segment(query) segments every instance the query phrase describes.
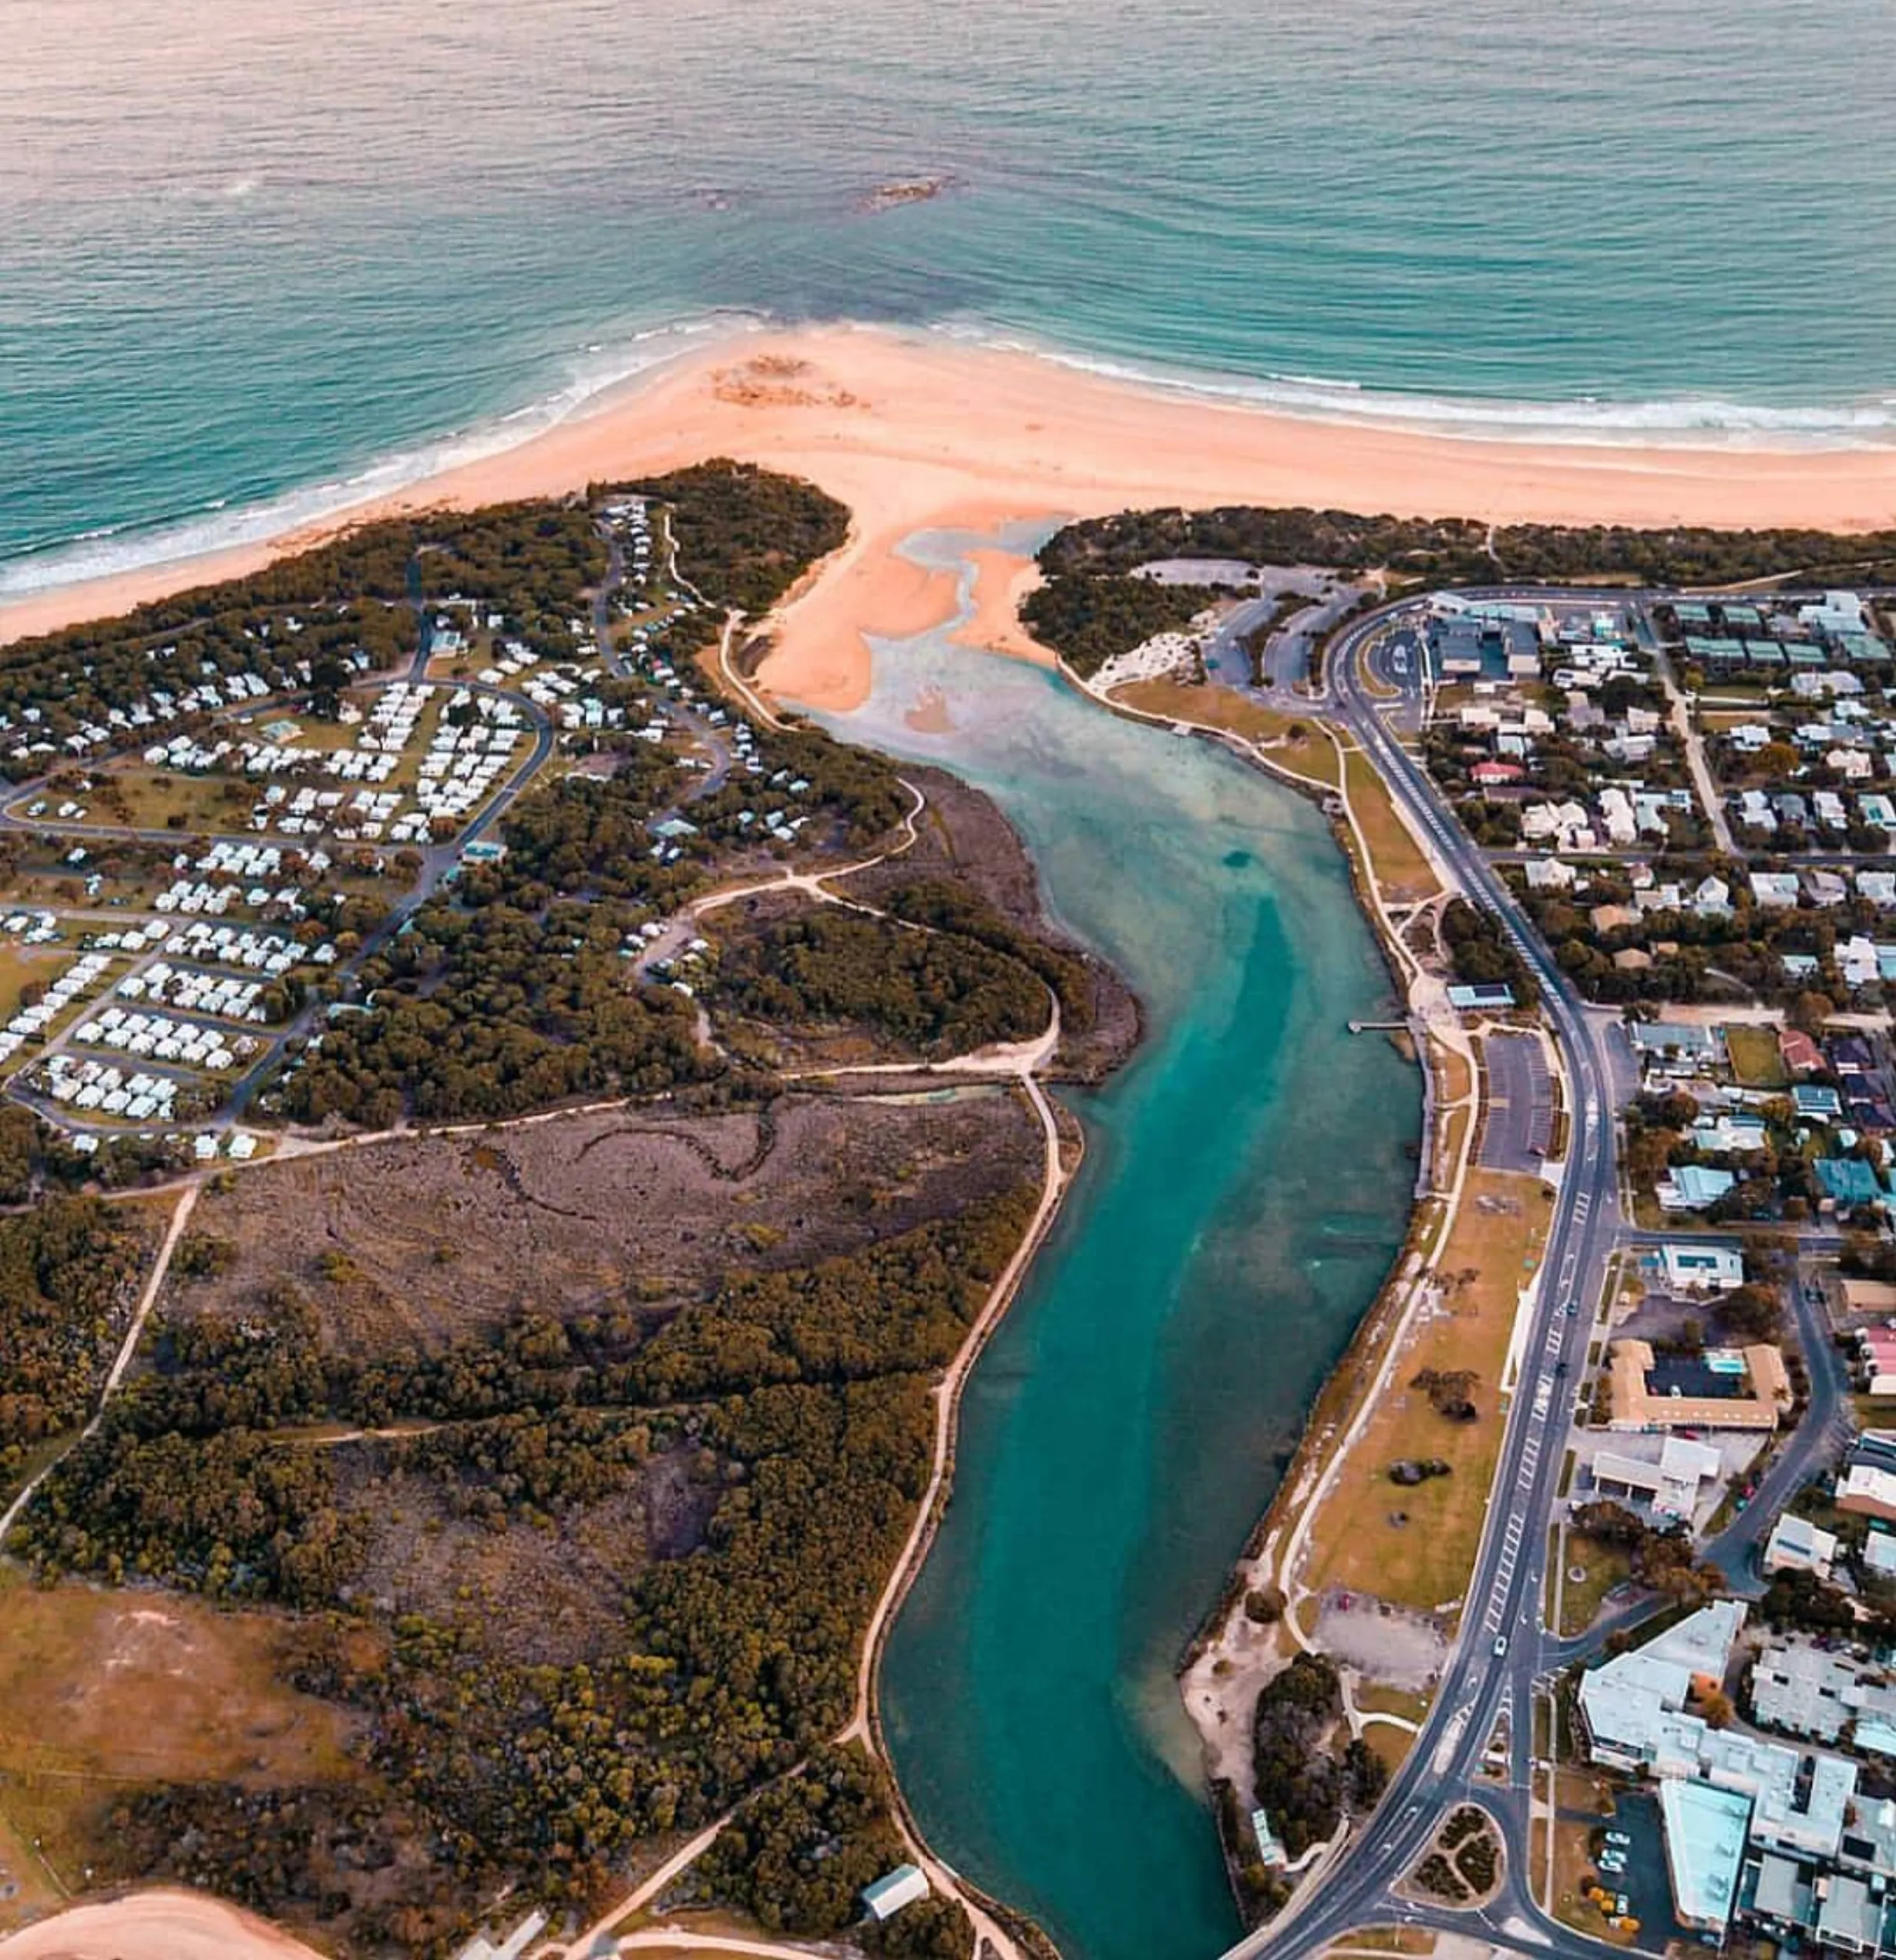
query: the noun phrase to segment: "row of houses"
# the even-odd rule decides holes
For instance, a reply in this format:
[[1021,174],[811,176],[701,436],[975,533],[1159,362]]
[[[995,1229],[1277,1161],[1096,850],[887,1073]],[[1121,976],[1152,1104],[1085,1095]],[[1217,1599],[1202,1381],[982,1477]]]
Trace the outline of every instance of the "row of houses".
[[[32,707],[22,711],[18,724],[0,714],[0,738],[12,732],[18,738],[5,749],[8,760],[24,764],[65,755],[76,758],[124,747],[144,734],[184,719],[247,707],[273,694],[308,687],[312,679],[311,662],[301,658],[224,675],[205,676],[192,686],[176,690],[158,688],[123,706],[108,709],[101,720],[84,721],[58,743],[45,738],[49,725],[45,710]],[[342,657],[357,672],[369,671],[368,657],[359,650]],[[153,651],[153,662],[176,659],[179,650],[174,644]]]
[[183,1085],[176,1077],[156,1071],[126,1071],[103,1060],[60,1053],[47,1057],[42,1071],[43,1085],[55,1101],[88,1113],[137,1121],[170,1121]]
[[29,1044],[38,1041],[66,1014],[96,990],[109,968],[109,959],[102,953],[89,952],[80,954],[59,973],[36,1003],[18,1005],[0,1032],[0,1064],[9,1060]]

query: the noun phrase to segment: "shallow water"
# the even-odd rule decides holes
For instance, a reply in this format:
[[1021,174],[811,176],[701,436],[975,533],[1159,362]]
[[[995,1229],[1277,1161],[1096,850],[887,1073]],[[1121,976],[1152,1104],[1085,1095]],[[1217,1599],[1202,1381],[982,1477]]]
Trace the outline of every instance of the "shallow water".
[[[936,1848],[980,1884],[1041,1918],[1071,1960],[1204,1960],[1237,1932],[1172,1667],[1271,1493],[1313,1395],[1369,1303],[1401,1237],[1414,1178],[1420,1077],[1382,1038],[1350,1037],[1345,1022],[1388,1006],[1386,974],[1321,818],[1308,804],[1209,748],[1113,719],[1041,673],[926,638],[878,658],[876,694],[846,733],[954,768],[997,798],[1034,852],[1051,910],[1116,963],[1146,1004],[1148,1035],[1136,1060],[1103,1091],[1071,1098],[1087,1130],[1088,1159],[1054,1233],[968,1388],[954,1499],[932,1555],[891,1636],[882,1683],[887,1730],[903,1786]],[[956,731],[919,735],[903,718],[925,686],[940,686]]]

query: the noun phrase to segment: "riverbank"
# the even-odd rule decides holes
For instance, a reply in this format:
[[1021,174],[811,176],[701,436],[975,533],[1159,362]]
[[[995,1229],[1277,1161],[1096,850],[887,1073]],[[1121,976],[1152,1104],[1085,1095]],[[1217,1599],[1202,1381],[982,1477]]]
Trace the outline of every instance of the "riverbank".
[[[1151,504],[1291,503],[1514,521],[1870,528],[1896,515],[1896,448],[1770,450],[1724,444],[1664,448],[1461,439],[1360,422],[1306,419],[1104,377],[1035,356],[877,328],[828,326],[769,331],[690,350],[517,447],[461,466],[326,521],[253,546],[41,592],[0,607],[0,639],[45,631],[248,570],[353,521],[441,505],[460,506],[576,490],[590,481],[653,473],[722,453],[808,476],[858,513],[851,536],[785,610],[759,678],[778,694],[838,711],[860,706],[871,685],[869,640],[907,637],[953,616],[953,580],[921,572],[899,546],[919,530],[952,528],[989,531],[1010,520],[1096,514]],[[1031,571],[983,564],[970,634],[1004,652],[1031,652],[1014,627],[1014,603]]]
[[[1498,1420],[1444,1430],[1423,1398],[1400,1394],[1395,1377],[1414,1368],[1468,1371],[1484,1400],[1504,1389],[1516,1302],[1514,1279],[1544,1222],[1546,1194],[1538,1179],[1502,1177],[1474,1169],[1485,1093],[1482,1027],[1470,1030],[1447,1004],[1436,920],[1454,886],[1356,742],[1335,728],[1225,694],[1204,681],[1147,681],[1104,689],[1057,663],[1067,682],[1109,711],[1219,745],[1320,804],[1351,866],[1353,889],[1407,1010],[1407,1041],[1425,1074],[1421,1165],[1406,1238],[1343,1355],[1312,1404],[1288,1469],[1179,1662],[1178,1690],[1198,1736],[1234,1898],[1249,1921],[1271,1909],[1250,1840],[1252,1713],[1259,1692],[1302,1651],[1326,1653],[1340,1668],[1345,1735],[1365,1740],[1392,1771],[1405,1755],[1445,1656],[1454,1605],[1477,1545],[1501,1433]],[[1405,1457],[1434,1459],[1444,1479],[1392,1499],[1388,1466]],[[1348,1834],[1333,1844],[1311,1855],[1326,1864]]]

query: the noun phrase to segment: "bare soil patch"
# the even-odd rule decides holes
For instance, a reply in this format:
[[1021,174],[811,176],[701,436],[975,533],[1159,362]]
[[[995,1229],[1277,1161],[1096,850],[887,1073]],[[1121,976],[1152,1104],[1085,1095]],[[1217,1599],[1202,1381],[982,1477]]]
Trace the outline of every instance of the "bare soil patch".
[[287,1619],[267,1612],[223,1612],[174,1592],[99,1591],[74,1582],[42,1589],[12,1576],[0,1580],[0,1841],[12,1847],[5,1861],[17,1897],[0,1901],[0,1925],[52,1900],[52,1874],[73,1885],[99,1851],[112,1807],[130,1787],[160,1782],[220,1781],[253,1789],[329,1783],[360,1773],[345,1757],[355,1726],[347,1711],[284,1685],[281,1657],[295,1630]]
[[[595,1660],[623,1646],[626,1591],[648,1559],[649,1510],[669,1484],[661,1458],[639,1488],[540,1521],[512,1518],[499,1527],[459,1513],[441,1478],[389,1468],[376,1445],[350,1445],[338,1452],[339,1496],[371,1524],[367,1565],[354,1590],[381,1615],[422,1615],[496,1658],[532,1666],[561,1666]],[[702,1530],[701,1518],[694,1518],[693,1543]]]

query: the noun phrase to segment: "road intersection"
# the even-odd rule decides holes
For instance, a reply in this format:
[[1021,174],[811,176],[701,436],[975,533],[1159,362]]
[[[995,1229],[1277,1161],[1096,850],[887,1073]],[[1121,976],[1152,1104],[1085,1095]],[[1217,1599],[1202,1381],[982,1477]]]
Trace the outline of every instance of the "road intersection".
[[[1615,1152],[1615,1112],[1630,1065],[1617,1013],[1588,1007],[1550,956],[1486,853],[1464,832],[1403,739],[1426,719],[1430,683],[1415,603],[1383,607],[1343,627],[1331,641],[1323,698],[1311,707],[1330,712],[1367,755],[1447,882],[1496,916],[1536,980],[1562,1073],[1568,1125],[1565,1155],[1542,1173],[1555,1192],[1545,1250],[1515,1348],[1521,1361],[1483,1536],[1464,1599],[1459,1629],[1429,1711],[1374,1816],[1303,1885],[1286,1911],[1232,1947],[1225,1960],[1303,1960],[1360,1928],[1390,1924],[1434,1927],[1523,1952],[1579,1955],[1615,1949],[1548,1916],[1530,1883],[1535,1736],[1535,1706],[1557,1676],[1655,1610],[1649,1600],[1623,1607],[1574,1640],[1542,1624],[1548,1547],[1557,1511],[1575,1390],[1583,1377],[1611,1254],[1644,1238],[1622,1220]],[[1809,1410],[1745,1512],[1705,1550],[1736,1590],[1756,1591],[1755,1550],[1772,1517],[1837,1446],[1848,1403],[1820,1316],[1800,1284],[1790,1291],[1812,1377]],[[1428,1905],[1402,1887],[1454,1806],[1476,1800],[1493,1816],[1508,1854],[1498,1894],[1478,1912]]]

